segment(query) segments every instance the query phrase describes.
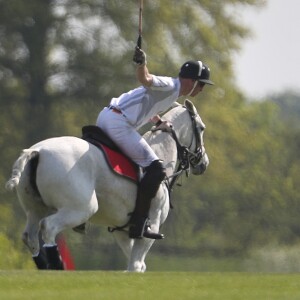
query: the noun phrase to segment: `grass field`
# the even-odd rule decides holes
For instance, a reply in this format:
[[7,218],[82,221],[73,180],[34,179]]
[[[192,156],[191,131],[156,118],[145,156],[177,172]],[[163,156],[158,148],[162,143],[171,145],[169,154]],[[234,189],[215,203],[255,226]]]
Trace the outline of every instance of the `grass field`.
[[282,299],[293,300],[300,300],[300,274],[269,274],[247,273],[207,273],[185,272],[149,272],[142,274],[136,274],[120,272],[85,271],[63,272],[51,271],[0,271],[0,300],[18,299],[43,300],[54,299],[65,300],[102,299],[115,300],[168,299],[177,300],[197,299],[248,300],[273,300]]

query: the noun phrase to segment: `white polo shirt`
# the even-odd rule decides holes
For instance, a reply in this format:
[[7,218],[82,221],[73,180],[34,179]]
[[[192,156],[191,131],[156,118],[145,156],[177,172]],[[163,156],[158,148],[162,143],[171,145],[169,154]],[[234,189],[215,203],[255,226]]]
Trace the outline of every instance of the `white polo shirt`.
[[153,84],[149,87],[142,86],[123,94],[117,98],[112,98],[110,105],[111,105],[121,110],[126,117],[130,124],[137,128],[141,127],[146,123],[154,116],[169,109],[174,102],[179,98],[180,82],[178,78],[175,78],[153,75]]

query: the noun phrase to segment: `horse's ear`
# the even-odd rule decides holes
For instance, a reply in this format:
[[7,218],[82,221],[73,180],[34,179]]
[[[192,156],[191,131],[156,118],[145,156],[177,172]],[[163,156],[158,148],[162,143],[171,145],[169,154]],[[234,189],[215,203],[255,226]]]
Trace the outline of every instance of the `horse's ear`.
[[188,111],[189,111],[194,114],[197,114],[197,111],[194,105],[189,99],[185,99],[184,103]]

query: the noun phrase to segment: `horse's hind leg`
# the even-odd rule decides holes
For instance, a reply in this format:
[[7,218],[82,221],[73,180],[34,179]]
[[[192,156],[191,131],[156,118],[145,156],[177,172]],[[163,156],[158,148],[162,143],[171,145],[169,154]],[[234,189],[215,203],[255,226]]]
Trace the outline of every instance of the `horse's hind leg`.
[[36,266],[39,270],[44,270],[48,269],[48,261],[47,256],[45,250],[41,245],[43,245],[43,243],[40,233],[39,236],[39,241],[40,249],[38,254],[32,256],[34,262]]
[[58,250],[55,238],[56,238],[57,234],[66,229],[75,227],[87,221],[98,209],[98,205],[92,209],[86,207],[79,211],[77,210],[72,210],[66,207],[59,210],[56,213],[45,218],[40,222],[40,225],[42,234],[42,238],[44,242],[44,247],[46,251],[47,257],[49,264],[48,269],[56,269],[60,270],[63,269],[63,264],[60,256]]
[[47,260],[43,251],[42,252],[40,248],[39,229],[39,217],[33,213],[27,213],[27,222],[26,227],[22,235],[22,239],[24,243],[29,249],[32,254],[32,257],[34,262],[38,269],[47,269]]
[[55,239],[58,233],[62,231],[64,227],[61,221],[64,215],[60,210],[56,213],[41,220],[40,224],[42,236],[44,243],[43,247],[45,251],[46,255],[47,263],[47,268],[54,270],[63,270],[64,268],[63,264]]
[[22,239],[24,243],[29,249],[32,254],[33,255],[37,255],[40,249],[39,246],[38,236],[39,228],[39,220],[34,214],[28,213],[27,214],[27,221],[25,229],[22,235]]

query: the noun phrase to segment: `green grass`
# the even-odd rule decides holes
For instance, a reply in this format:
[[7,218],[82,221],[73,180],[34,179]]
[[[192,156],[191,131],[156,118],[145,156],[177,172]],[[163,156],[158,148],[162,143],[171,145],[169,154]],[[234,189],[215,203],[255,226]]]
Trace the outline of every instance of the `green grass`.
[[151,299],[155,300],[164,299],[180,300],[185,299],[207,299],[212,300],[216,299],[229,300],[239,299],[244,300],[267,300],[288,299],[286,300],[300,299],[300,274],[269,274],[247,273],[209,273],[187,272],[148,272],[144,274],[138,274],[119,272],[85,271],[65,272],[49,271],[0,271],[0,299],[7,300],[15,299],[30,300],[40,299],[45,300],[52,299],[69,300],[85,299],[132,300]]

